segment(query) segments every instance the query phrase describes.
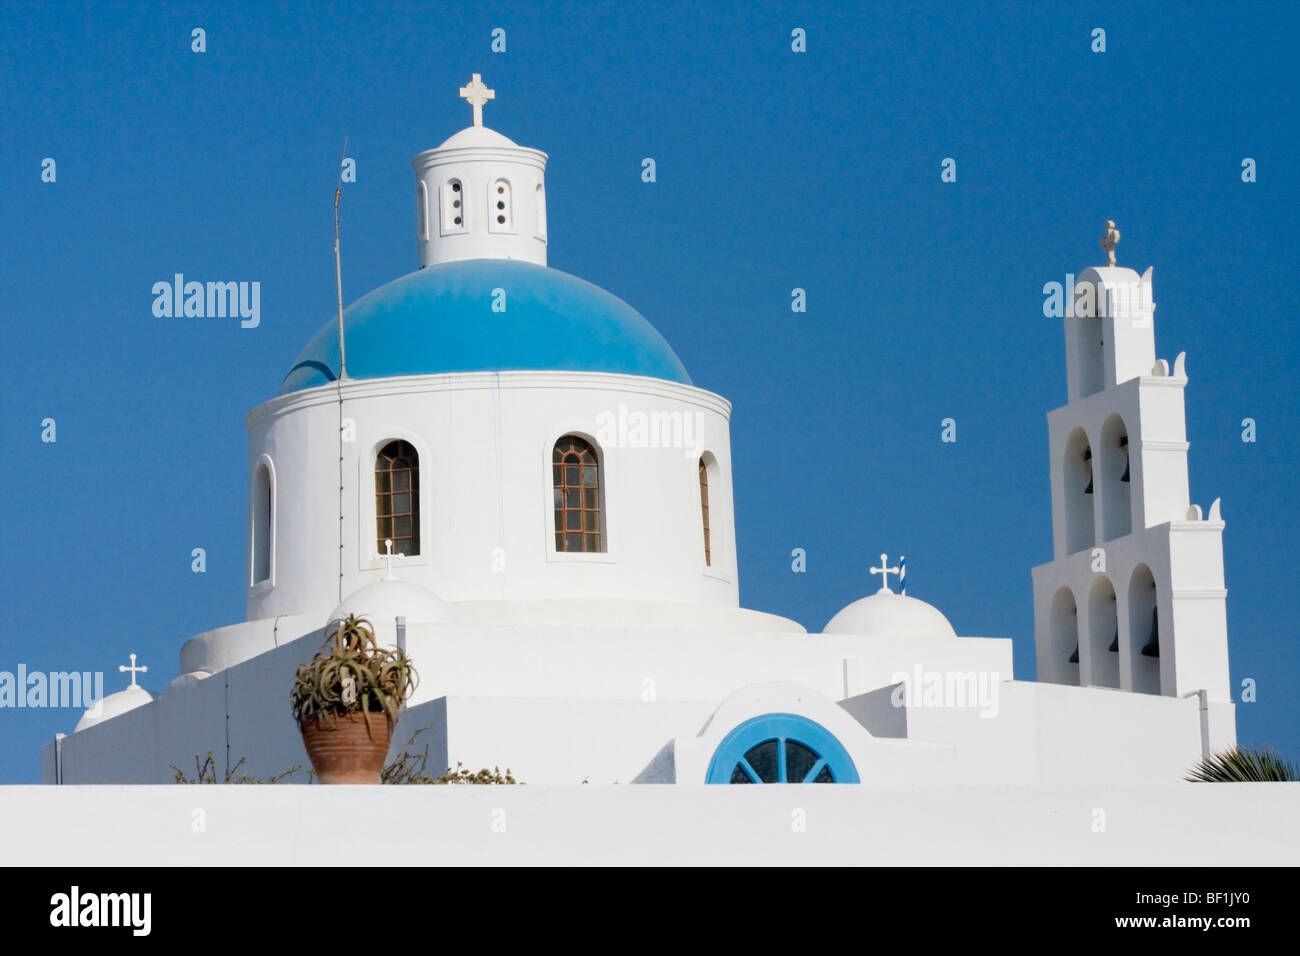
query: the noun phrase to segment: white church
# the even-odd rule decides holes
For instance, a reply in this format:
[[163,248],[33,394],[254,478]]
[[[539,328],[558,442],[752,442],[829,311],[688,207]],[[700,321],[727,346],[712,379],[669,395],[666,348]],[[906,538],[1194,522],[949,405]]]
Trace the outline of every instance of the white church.
[[[460,93],[473,106],[473,124],[414,158],[418,268],[361,297],[310,339],[272,396],[248,413],[247,620],[196,635],[180,647],[179,673],[156,695],[135,684],[108,697],[41,753],[45,784],[163,784],[207,751],[260,777],[309,764],[288,705],[293,670],[316,650],[331,623],[352,612],[372,621],[381,642],[406,647],[421,682],[394,735],[393,754],[419,728],[433,767],[509,768],[524,788],[427,788],[489,791],[662,784],[703,806],[705,784],[853,783],[852,793],[924,794],[1020,790],[1015,817],[1056,812],[1046,794],[1154,794],[1214,789],[1181,781],[1202,756],[1237,742],[1229,673],[1219,501],[1205,510],[1189,501],[1183,354],[1171,363],[1156,356],[1151,275],[1116,266],[1113,222],[1102,242],[1108,264],[1085,269],[1063,299],[1068,403],[1049,413],[1053,560],[1032,570],[1038,681],[1013,680],[1011,639],[958,635],[940,610],[905,592],[897,556],[880,555],[871,594],[845,594],[845,607],[819,628],[739,605],[728,400],[695,385],[670,345],[635,308],[593,284],[547,266],[546,155],[482,125],[482,108],[493,96],[477,75]],[[637,786],[603,790],[631,802]],[[898,796],[896,811],[906,817],[916,800]],[[345,789],[266,787],[243,791]]]

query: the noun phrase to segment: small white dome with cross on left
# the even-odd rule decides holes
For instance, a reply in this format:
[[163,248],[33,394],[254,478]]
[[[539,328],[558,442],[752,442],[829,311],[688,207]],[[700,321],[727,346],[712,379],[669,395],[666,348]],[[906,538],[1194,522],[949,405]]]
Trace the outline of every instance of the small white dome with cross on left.
[[147,666],[136,666],[137,654],[130,653],[130,665],[119,665],[119,671],[131,673],[131,684],[124,690],[108,695],[96,702],[86,710],[74,729],[74,733],[95,725],[150,702],[154,699],[154,695],[136,683],[136,674],[148,672]]

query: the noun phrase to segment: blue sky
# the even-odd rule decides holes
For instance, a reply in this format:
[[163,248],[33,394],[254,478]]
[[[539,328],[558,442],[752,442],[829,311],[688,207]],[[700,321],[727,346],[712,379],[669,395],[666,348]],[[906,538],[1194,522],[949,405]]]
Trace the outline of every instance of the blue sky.
[[[1051,557],[1046,413],[1066,401],[1062,328],[1042,315],[1042,285],[1099,262],[1104,219],[1120,224],[1119,264],[1155,268],[1157,355],[1187,351],[1191,498],[1205,507],[1222,495],[1232,683],[1256,679],[1258,701],[1238,706],[1239,739],[1300,756],[1297,563],[1296,312],[1284,289],[1297,261],[1297,17],[1283,5],[1201,4],[876,5],[854,13],[813,4],[637,5],[334,4],[315,6],[5,7],[0,32],[3,102],[0,288],[5,376],[0,381],[0,578],[7,626],[0,636],[0,670],[103,670],[112,690],[130,651],[152,668],[143,683],[158,690],[177,673],[179,647],[191,634],[243,619],[247,411],[271,397],[303,344],[334,312],[330,204],[344,135],[359,172],[343,198],[345,302],[416,267],[410,158],[469,123],[457,90],[477,70],[497,93],[485,119],[517,142],[546,150],[551,262],[628,300],[666,335],[698,384],[731,399],[742,602],[820,628],[839,608],[875,588],[865,572],[882,551],[908,555],[909,593],[938,605],[962,634],[1014,638],[1017,677],[1033,679],[1031,567]],[[261,282],[261,324],[153,317],[151,285],[175,274]],[[41,744],[76,724],[73,710],[0,710],[0,783],[36,782]],[[207,549],[207,573],[190,572],[191,548]],[[940,443],[942,418],[957,419],[958,442]],[[808,312],[790,312],[792,288],[807,289]],[[957,183],[940,182],[942,158],[957,159]],[[492,28],[506,29],[506,53],[489,52]],[[207,53],[190,52],[192,28],[206,29]],[[794,547],[807,549],[807,574],[791,573]],[[807,30],[807,53],[790,51],[792,28]],[[1242,158],[1257,160],[1258,182],[1241,182]],[[57,419],[57,443],[40,441],[43,418]],[[1241,442],[1242,418],[1257,420],[1258,441]],[[1092,28],[1107,30],[1105,54],[1090,51]],[[657,183],[640,181],[645,156],[657,160]],[[56,159],[57,182],[41,182],[42,158]]]

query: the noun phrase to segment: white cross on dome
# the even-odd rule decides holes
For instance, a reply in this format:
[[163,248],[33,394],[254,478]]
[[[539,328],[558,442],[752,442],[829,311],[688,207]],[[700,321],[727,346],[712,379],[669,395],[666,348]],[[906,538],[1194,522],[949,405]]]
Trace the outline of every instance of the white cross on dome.
[[490,89],[482,82],[480,74],[474,72],[470,83],[465,87],[460,88],[459,93],[460,97],[465,99],[473,107],[473,126],[482,128],[482,106],[495,97],[495,91]]
[[882,587],[878,590],[881,592],[892,593],[888,586],[888,574],[899,574],[901,570],[897,567],[889,568],[888,565],[887,554],[882,553],[880,557],[881,566],[879,568],[873,567],[868,569],[870,574],[880,574],[882,578]]
[[392,563],[393,558],[402,559],[406,556],[401,553],[393,553],[393,539],[385,539],[386,554],[375,554],[373,558],[378,559],[386,560],[386,571],[383,580],[391,579]]
[[130,666],[124,665],[119,665],[119,672],[131,672],[131,686],[137,686],[136,677],[136,673],[144,673],[148,671],[148,666],[136,666],[137,655],[134,653],[129,653]]

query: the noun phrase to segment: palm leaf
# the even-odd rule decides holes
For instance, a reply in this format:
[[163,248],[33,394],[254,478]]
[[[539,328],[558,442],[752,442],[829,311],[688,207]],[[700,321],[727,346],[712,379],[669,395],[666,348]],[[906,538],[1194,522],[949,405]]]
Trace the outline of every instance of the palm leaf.
[[1234,747],[1202,759],[1185,779],[1194,782],[1300,782],[1300,768],[1268,750]]

